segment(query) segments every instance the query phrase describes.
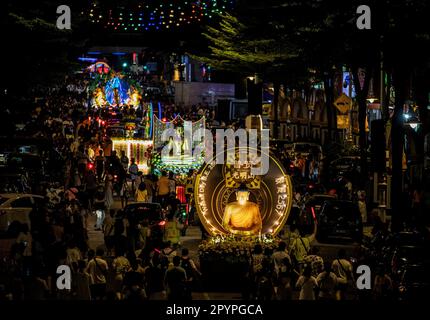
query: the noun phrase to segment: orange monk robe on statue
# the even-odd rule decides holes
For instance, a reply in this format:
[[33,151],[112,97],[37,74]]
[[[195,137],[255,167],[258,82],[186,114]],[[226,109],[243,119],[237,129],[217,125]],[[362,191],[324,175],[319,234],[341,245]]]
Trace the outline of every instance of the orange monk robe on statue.
[[257,204],[248,201],[249,195],[249,191],[239,191],[236,193],[237,197],[237,201],[227,204],[224,214],[223,221],[223,226],[225,230],[231,233],[239,235],[257,235],[261,233],[262,225],[262,221],[261,217],[260,210]]

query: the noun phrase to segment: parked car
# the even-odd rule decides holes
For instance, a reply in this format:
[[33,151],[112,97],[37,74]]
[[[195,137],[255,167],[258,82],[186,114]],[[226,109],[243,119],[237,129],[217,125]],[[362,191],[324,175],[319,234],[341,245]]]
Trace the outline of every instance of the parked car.
[[430,289],[430,278],[429,267],[430,265],[426,264],[415,264],[411,265],[407,265],[402,272],[401,278],[398,287],[398,296],[400,300],[418,301],[424,299],[428,298],[428,293]]
[[[340,175],[341,176],[345,175],[345,176],[349,177],[355,173],[360,174],[361,172],[361,160],[360,156],[342,156],[330,162],[329,169],[332,176]],[[371,160],[369,157],[367,160],[367,166],[368,170],[371,170],[372,166]]]
[[334,200],[329,200],[324,202],[318,217],[318,225],[316,237],[318,242],[327,243],[361,243],[363,235],[363,229],[361,217],[357,204],[350,201]]
[[407,265],[414,265],[419,264],[426,263],[430,265],[430,255],[428,252],[428,248],[424,246],[418,245],[404,245],[402,246],[396,247],[391,257],[391,269],[393,276],[399,276],[403,271]]
[[7,151],[5,150],[0,152],[0,167],[2,167],[7,166],[7,162],[9,155],[11,152],[12,151]]
[[336,159],[330,163],[330,167],[334,170],[335,170],[337,174],[342,174],[346,172],[348,172],[354,169],[355,168],[360,169],[360,157],[358,156],[344,156],[337,159]]
[[[27,193],[31,191],[26,175],[24,173],[16,172],[10,171],[12,172],[1,172],[5,170],[0,170],[0,193]],[[1,168],[4,169],[9,169],[7,168]]]
[[35,205],[42,205],[45,199],[41,196],[30,194],[0,194],[0,232],[7,232],[10,225],[15,221],[22,223],[27,223],[31,228],[31,223],[29,215]]
[[150,241],[152,245],[156,247],[160,246],[163,240],[164,232],[166,221],[163,217],[161,205],[158,203],[131,203],[126,206],[123,211],[125,216],[129,220],[130,229],[132,232],[137,230],[138,226],[144,224],[142,223],[147,222],[150,228],[151,232]]
[[323,157],[323,153],[322,148],[321,146],[315,143],[301,142],[296,142],[295,144],[294,142],[290,153],[290,158],[294,159],[300,156],[306,157],[311,154],[317,157],[316,161],[317,160],[320,161]]
[[307,198],[307,199],[298,206],[297,206],[295,210],[291,210],[290,215],[288,219],[290,223],[288,224],[294,224],[302,233],[306,234],[310,234],[313,232],[315,223],[318,219],[321,208],[326,200],[335,200],[335,197],[324,194],[317,194]]
[[44,164],[43,159],[39,155],[20,153],[15,153],[8,156],[8,166],[16,169],[20,169],[28,171],[32,175],[37,175],[44,176]]

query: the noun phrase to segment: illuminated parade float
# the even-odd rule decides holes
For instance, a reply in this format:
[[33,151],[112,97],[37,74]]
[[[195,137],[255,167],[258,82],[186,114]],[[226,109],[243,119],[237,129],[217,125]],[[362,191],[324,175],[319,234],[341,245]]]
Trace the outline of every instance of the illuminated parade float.
[[111,107],[116,107],[131,106],[136,109],[141,105],[142,94],[140,86],[133,79],[125,79],[124,75],[118,72],[113,71],[105,62],[97,62],[87,68],[87,71],[93,74],[93,80],[90,86],[90,89],[93,93],[91,105],[96,108]]
[[[154,145],[151,162],[155,172],[167,171],[182,175],[188,174],[189,170],[197,170],[204,164],[204,155],[198,152],[194,152],[197,145],[199,145],[201,141],[193,141],[192,134],[198,130],[205,128],[205,118],[203,117],[199,120],[194,122],[186,121],[179,115],[169,122],[161,120],[156,116],[154,116],[154,132],[153,137]],[[190,140],[184,137],[185,132],[191,133]],[[163,150],[169,150],[168,154],[162,156]]]
[[[123,150],[129,159],[134,159],[140,170],[145,174],[150,173],[150,165],[149,161],[153,142],[152,140],[153,128],[153,104],[150,102],[142,102],[142,90],[139,84],[131,79],[127,79],[123,74],[115,72],[104,62],[97,62],[86,69],[93,74],[93,79],[90,89],[93,93],[91,103],[92,108],[107,110],[109,114],[119,110],[122,115],[121,121],[117,120],[120,124],[111,126],[109,129],[116,133],[111,136],[112,142],[112,149],[117,151],[119,155]],[[158,112],[160,113],[160,105],[158,105]],[[140,116],[136,116],[139,112]]]
[[[199,250],[202,272],[208,276],[206,281],[210,282],[214,279],[225,279],[221,285],[238,285],[238,279],[242,278],[246,272],[251,253],[255,245],[259,244],[265,249],[276,249],[279,242],[276,236],[286,222],[292,205],[292,182],[285,170],[276,158],[270,154],[263,154],[269,158],[269,168],[266,174],[260,175],[253,175],[251,168],[261,165],[261,150],[258,157],[247,148],[243,149],[236,148],[225,152],[224,156],[226,160],[223,164],[219,164],[215,156],[212,162],[206,163],[199,172],[195,184],[195,201],[200,220],[211,237],[200,245]],[[248,154],[246,161],[239,161],[239,151]],[[227,157],[234,157],[234,161],[227,161]],[[216,286],[220,284],[211,283]]]

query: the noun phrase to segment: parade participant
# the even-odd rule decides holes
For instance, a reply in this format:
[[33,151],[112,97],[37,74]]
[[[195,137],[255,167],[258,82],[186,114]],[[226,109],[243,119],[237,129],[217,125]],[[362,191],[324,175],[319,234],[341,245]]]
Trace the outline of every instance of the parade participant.
[[88,161],[88,157],[86,153],[83,145],[80,145],[78,149],[77,155],[76,155],[78,167],[78,171],[81,177],[83,177],[86,173],[87,165]]
[[181,267],[186,271],[187,277],[187,281],[192,281],[194,280],[196,276],[200,276],[201,274],[199,270],[197,268],[194,262],[189,256],[189,250],[186,248],[182,248],[181,257]]
[[91,297],[95,300],[103,300],[106,294],[106,278],[108,270],[109,270],[107,262],[103,259],[104,251],[103,249],[96,249],[96,256],[89,261],[87,265],[87,273],[91,276],[92,282],[90,287],[91,293]]
[[174,178],[173,172],[169,172],[168,182],[169,184],[169,194],[171,195],[175,195],[176,197],[176,180]]
[[84,260],[79,260],[77,264],[77,272],[73,273],[72,290],[73,298],[76,300],[91,300],[90,286],[91,284],[91,277],[86,270],[86,264]]
[[111,254],[114,245],[115,217],[115,210],[111,209],[108,215],[106,215],[103,226],[104,238],[105,243],[107,250],[107,254]]
[[155,186],[154,188],[154,183],[152,180],[152,176],[150,175],[146,175],[143,180],[146,186],[147,195],[148,199],[147,201],[149,202],[153,202],[154,200],[154,196],[155,190],[154,192]]
[[314,226],[314,230],[312,234],[308,236],[304,236],[303,232],[299,232],[299,237],[295,238],[292,244],[290,251],[297,271],[300,273],[304,266],[305,258],[309,253],[311,249],[311,243],[314,241],[317,230],[317,225],[315,221]]
[[106,176],[105,187],[105,204],[108,211],[112,205],[114,204],[113,192],[113,180],[114,180],[113,176],[109,174],[109,175]]
[[367,212],[366,201],[365,196],[366,198],[365,191],[359,191],[357,192],[358,198],[358,205],[361,216],[362,221],[363,225],[367,225],[367,220],[368,222],[367,216]]
[[338,281],[338,289],[336,293],[336,300],[345,300],[347,291],[353,286],[354,280],[353,269],[352,265],[346,258],[346,252],[344,249],[340,249],[338,253],[338,258],[333,261],[331,268],[333,272],[337,277]]
[[117,255],[112,264],[112,267],[115,273],[114,284],[114,289],[118,300],[122,300],[123,299],[122,290],[124,277],[125,273],[129,271],[131,268],[129,260],[125,257],[125,253],[118,250],[117,251]]
[[102,181],[103,181],[104,176],[106,159],[103,154],[103,150],[99,150],[99,153],[95,159],[95,163],[97,175],[97,179],[99,183]]
[[138,177],[139,168],[135,162],[135,158],[131,158],[131,163],[128,170],[132,184],[132,193],[134,193],[136,188],[136,181]]
[[304,268],[303,275],[302,274],[299,278],[296,284],[296,287],[300,289],[299,301],[300,300],[315,300],[315,295],[314,291],[318,286],[317,280],[312,275],[312,267],[308,266]]
[[121,155],[120,160],[121,164],[125,171],[126,173],[128,170],[129,163],[129,159],[126,155],[124,150],[121,150]]
[[310,266],[312,270],[312,276],[316,277],[323,271],[324,267],[324,263],[323,259],[319,254],[319,248],[315,246],[314,245],[311,249],[310,254],[306,255],[304,259],[304,262],[306,266]]
[[146,188],[146,184],[143,182],[141,182],[136,190],[135,196],[136,202],[148,202],[148,193]]
[[163,204],[166,200],[166,199],[169,195],[170,190],[169,187],[169,180],[167,177],[167,172],[165,171],[163,171],[161,176],[157,183],[157,195],[160,203]]
[[185,196],[186,194],[187,203],[190,203],[191,199],[193,195],[194,189],[194,172],[193,170],[189,170],[188,175],[186,181]]
[[119,193],[121,201],[121,208],[124,208],[126,205],[127,207],[129,196],[130,196],[129,193],[128,184],[126,180],[124,180],[121,185],[120,191]]
[[374,299],[377,300],[391,300],[393,297],[393,282],[391,278],[387,273],[385,270],[384,266],[380,266],[377,271],[377,273],[374,280],[373,291]]
[[[278,280],[280,279],[283,273],[287,272],[287,268],[289,264],[290,266],[291,264],[291,259],[287,251],[287,246],[285,242],[281,241],[278,246],[278,248],[276,252],[272,254],[272,260],[273,258],[275,272]],[[286,259],[290,262],[287,266],[285,263],[285,258]]]
[[95,230],[100,231],[102,227],[104,219],[104,213],[106,209],[106,200],[105,202],[106,196],[105,191],[103,187],[99,186],[96,192],[94,202],[92,209],[95,211],[96,217],[96,221]]
[[338,281],[336,275],[332,272],[331,267],[331,263],[326,262],[324,265],[324,271],[318,275],[317,280],[319,292],[318,299],[321,300],[334,300],[335,298],[335,290],[338,283]]
[[87,197],[88,205],[87,207],[90,211],[91,209],[94,201],[94,197],[97,189],[97,180],[93,170],[89,170],[88,173],[85,178],[85,192]]
[[167,289],[168,300],[173,301],[180,301],[187,300],[188,296],[185,282],[187,278],[186,272],[180,265],[181,261],[181,257],[175,256],[173,259],[173,268],[166,271],[165,278],[165,282]]
[[168,217],[168,221],[165,226],[164,241],[168,242],[169,240],[172,245],[178,245],[180,241],[180,231],[182,227],[179,223],[174,217],[174,213],[169,213]]

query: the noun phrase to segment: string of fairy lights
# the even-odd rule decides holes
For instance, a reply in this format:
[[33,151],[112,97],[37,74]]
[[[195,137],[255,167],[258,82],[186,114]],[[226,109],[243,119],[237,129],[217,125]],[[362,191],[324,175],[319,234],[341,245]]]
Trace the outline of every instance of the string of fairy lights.
[[235,0],[207,0],[193,1],[167,0],[163,1],[145,0],[128,7],[105,8],[101,5],[97,3],[93,3],[88,12],[90,23],[102,25],[105,28],[113,31],[134,32],[166,30],[183,27],[189,25],[196,25],[213,18],[216,14],[221,14],[232,9],[235,3]]

